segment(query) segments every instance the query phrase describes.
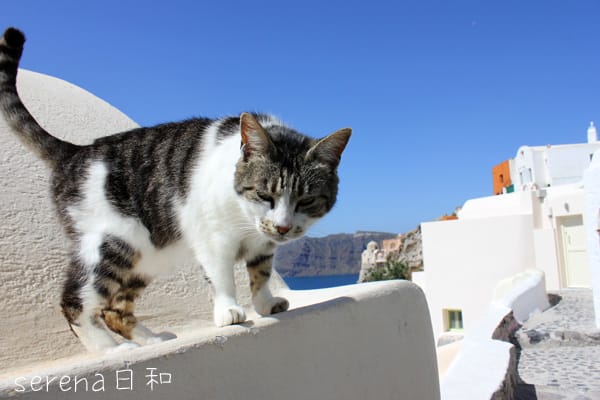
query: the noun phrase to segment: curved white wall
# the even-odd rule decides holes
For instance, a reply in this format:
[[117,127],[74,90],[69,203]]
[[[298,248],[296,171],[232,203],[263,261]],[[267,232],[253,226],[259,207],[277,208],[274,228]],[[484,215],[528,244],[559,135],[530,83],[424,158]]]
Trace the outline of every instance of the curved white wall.
[[[244,324],[217,329],[188,330],[181,338],[125,352],[80,360],[66,360],[50,368],[32,370],[0,378],[0,398],[12,395],[20,399],[60,400],[71,399],[273,399],[297,400],[320,399],[384,399],[439,400],[440,392],[434,345],[427,306],[423,293],[416,285],[406,281],[385,281],[310,291],[290,291],[289,295],[291,311]],[[172,375],[171,384],[157,385],[152,391],[147,385],[148,368]],[[75,394],[75,377],[89,379],[90,386],[99,380],[98,375],[105,378],[104,392],[95,393],[81,385]],[[132,377],[121,386],[132,383],[133,390],[117,390],[116,383],[118,377]],[[60,388],[60,378],[71,381]],[[53,382],[46,390],[46,377]],[[131,375],[116,373],[131,369]]]
[[[513,390],[511,376],[516,373],[513,346],[507,339],[519,327],[518,323],[528,319],[530,315],[544,311],[549,307],[545,288],[543,272],[538,270],[528,270],[514,275],[501,281],[496,288],[493,300],[466,334],[460,348],[440,382],[442,399],[452,400],[456,399],[471,400],[498,398],[510,398]],[[438,356],[445,356],[444,347],[438,348]]]

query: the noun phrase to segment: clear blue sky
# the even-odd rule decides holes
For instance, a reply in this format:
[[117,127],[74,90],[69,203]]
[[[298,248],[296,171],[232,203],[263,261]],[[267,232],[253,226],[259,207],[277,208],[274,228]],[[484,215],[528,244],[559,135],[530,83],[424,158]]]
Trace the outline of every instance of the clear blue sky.
[[340,168],[341,184],[337,207],[312,231],[312,235],[369,230],[403,232],[453,210],[469,198],[492,195],[491,166],[515,155],[518,146],[584,142],[589,121],[600,119],[600,2],[594,0],[486,1],[259,1],[63,1],[20,0],[1,3],[0,25],[21,27],[28,37],[22,67],[58,77],[80,86],[111,103],[143,126],[200,115],[213,117],[253,110],[273,113],[297,129],[315,137],[349,125],[354,131]]

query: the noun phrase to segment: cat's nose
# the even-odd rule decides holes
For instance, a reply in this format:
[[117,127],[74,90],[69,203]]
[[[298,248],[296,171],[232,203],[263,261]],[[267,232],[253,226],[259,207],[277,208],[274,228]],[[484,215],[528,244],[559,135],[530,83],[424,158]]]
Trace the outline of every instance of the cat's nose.
[[277,231],[282,235],[284,235],[291,230],[291,226],[276,226]]

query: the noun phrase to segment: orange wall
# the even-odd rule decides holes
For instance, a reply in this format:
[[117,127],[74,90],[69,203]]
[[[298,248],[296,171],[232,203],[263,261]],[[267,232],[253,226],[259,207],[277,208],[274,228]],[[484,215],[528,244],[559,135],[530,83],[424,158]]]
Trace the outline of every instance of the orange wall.
[[394,251],[398,251],[400,248],[402,244],[402,238],[398,237],[399,238],[387,239],[383,240],[382,243],[382,249],[387,253]]
[[509,159],[492,168],[493,182],[493,189],[495,195],[502,194],[502,189],[511,185],[512,183],[510,175],[510,168]]

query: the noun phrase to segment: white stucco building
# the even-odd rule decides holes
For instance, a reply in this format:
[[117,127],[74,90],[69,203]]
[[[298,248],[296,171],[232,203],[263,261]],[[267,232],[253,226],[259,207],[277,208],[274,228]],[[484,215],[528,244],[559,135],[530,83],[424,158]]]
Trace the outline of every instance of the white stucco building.
[[600,142],[598,142],[596,129],[592,121],[588,130],[588,142],[572,144],[539,146],[523,146],[519,148],[515,157],[511,173],[515,187],[515,191],[527,190],[550,187],[580,182],[584,171],[590,163],[593,153],[600,148]]
[[[435,337],[460,333],[479,319],[493,298],[494,290],[500,281],[528,269],[537,269],[544,272],[546,289],[553,290],[570,287],[591,287],[594,281],[597,295],[600,291],[600,277],[592,279],[593,274],[600,275],[600,260],[589,260],[588,242],[598,226],[587,229],[584,224],[585,204],[585,188],[582,180],[594,153],[600,158],[600,146],[593,123],[588,130],[588,143],[537,147],[521,146],[510,169],[514,193],[468,200],[458,214],[458,220],[422,223],[424,271],[414,279],[423,286],[429,303]],[[600,300],[596,308],[600,310]]]

